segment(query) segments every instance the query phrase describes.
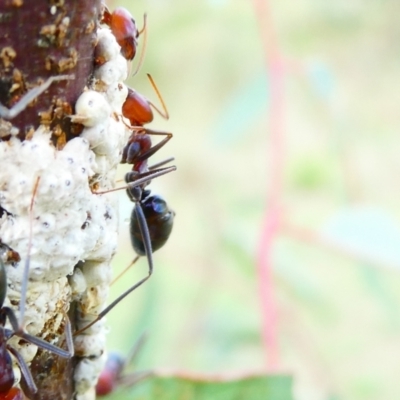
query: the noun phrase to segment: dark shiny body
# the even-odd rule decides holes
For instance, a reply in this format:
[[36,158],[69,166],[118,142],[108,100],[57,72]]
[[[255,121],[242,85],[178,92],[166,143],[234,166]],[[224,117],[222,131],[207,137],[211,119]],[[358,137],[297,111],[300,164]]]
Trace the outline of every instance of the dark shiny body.
[[[145,196],[140,202],[146,220],[151,242],[151,251],[154,252],[162,247],[168,239],[171,233],[175,214],[168,206],[165,200],[156,195],[149,195],[148,191],[145,191]],[[137,254],[142,256],[146,256],[146,250],[144,244],[142,233],[140,228],[136,210],[137,204],[132,211],[130,225],[130,233],[132,246]]]

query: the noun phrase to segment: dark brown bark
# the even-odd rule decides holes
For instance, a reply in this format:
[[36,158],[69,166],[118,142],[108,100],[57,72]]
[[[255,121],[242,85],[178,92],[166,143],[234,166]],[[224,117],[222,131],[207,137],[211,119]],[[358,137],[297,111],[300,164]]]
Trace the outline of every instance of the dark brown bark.
[[73,125],[66,116],[72,113],[73,105],[87,82],[93,68],[93,51],[95,43],[96,26],[100,16],[100,0],[0,0],[0,102],[10,109],[28,89],[38,85],[49,77],[63,74],[74,75],[75,79],[54,82],[47,91],[43,94],[16,118],[11,122],[20,129],[19,138],[25,138],[32,128],[36,128],[41,122],[52,126],[54,134],[54,140],[60,147],[75,134],[79,134],[79,127]]

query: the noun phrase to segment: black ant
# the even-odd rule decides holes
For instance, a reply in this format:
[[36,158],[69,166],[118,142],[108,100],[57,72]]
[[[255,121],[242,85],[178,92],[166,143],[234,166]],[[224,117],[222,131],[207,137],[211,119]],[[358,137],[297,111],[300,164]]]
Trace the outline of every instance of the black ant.
[[[21,390],[13,387],[15,378],[10,353],[15,357],[18,363],[26,382],[27,387],[31,393],[37,393],[37,388],[29,368],[19,352],[7,343],[11,337],[16,336],[43,349],[51,352],[63,358],[71,358],[74,353],[72,339],[71,328],[68,317],[65,324],[66,332],[66,339],[68,351],[62,349],[42,339],[25,332],[23,328],[23,319],[25,308],[27,284],[29,269],[29,256],[27,257],[23,274],[21,288],[20,313],[20,320],[19,322],[13,310],[4,305],[7,289],[7,279],[5,266],[2,258],[0,258],[0,372],[0,396],[6,396],[11,399],[16,400],[22,395]],[[30,208],[31,220],[32,214],[33,201],[36,194],[39,181],[39,177],[36,182]],[[31,248],[32,226],[30,228],[28,250],[28,255]],[[7,320],[8,320],[12,328],[11,330],[5,327]]]
[[[131,244],[137,254],[135,258],[123,272],[125,272],[142,256],[146,256],[148,264],[148,275],[128,289],[97,315],[95,319],[87,325],[73,334],[78,335],[90,327],[101,319],[129,294],[140,286],[149,279],[153,272],[153,260],[152,253],[162,247],[168,239],[172,230],[175,212],[169,208],[165,200],[160,196],[150,194],[150,190],[145,190],[144,186],[148,184],[150,180],[165,174],[176,170],[175,166],[160,168],[158,167],[172,160],[169,159],[148,168],[148,172],[136,173],[133,180],[129,180],[132,176],[132,172],[126,174],[125,178],[127,185],[126,187],[128,196],[135,204],[131,214],[130,227]],[[102,194],[122,189],[124,188],[118,188],[103,192],[97,192],[97,194]]]
[[[98,315],[91,323],[74,333],[75,336],[80,334],[101,319],[125,297],[149,279],[153,272],[153,262],[152,253],[162,247],[168,239],[172,230],[175,213],[168,206],[166,202],[161,196],[151,195],[150,190],[145,189],[152,179],[176,170],[175,166],[159,168],[174,159],[172,157],[148,168],[147,162],[149,158],[172,138],[172,133],[156,131],[144,128],[143,125],[153,120],[152,108],[158,111],[164,118],[168,119],[169,115],[160,93],[151,76],[147,74],[150,81],[162,105],[164,112],[158,110],[156,106],[133,89],[128,89],[128,95],[122,107],[122,115],[129,120],[131,124],[128,128],[134,130],[123,151],[121,163],[133,164],[132,170],[125,175],[126,188],[128,196],[135,205],[131,213],[130,228],[131,244],[137,254],[137,256],[125,270],[129,269],[141,256],[146,256],[148,264],[148,275],[123,293],[102,311]],[[150,135],[159,135],[166,136],[162,141],[152,146]],[[122,188],[105,191],[97,194],[108,193]]]
[[[131,245],[138,255],[126,269],[123,273],[128,269],[142,256],[146,256],[148,264],[148,275],[123,293],[107,307],[89,324],[75,333],[74,335],[80,334],[101,319],[124,298],[150,278],[153,272],[153,262],[152,253],[162,247],[168,239],[172,230],[175,213],[168,206],[166,202],[161,196],[151,195],[150,190],[145,189],[152,179],[176,170],[175,166],[159,168],[170,162],[173,158],[168,159],[149,167],[147,163],[149,158],[172,138],[172,134],[145,129],[142,125],[152,120],[129,117],[128,110],[134,112],[134,108],[138,109],[146,107],[151,111],[152,104],[140,95],[144,102],[136,101],[138,93],[132,90],[133,96],[128,96],[123,108],[123,115],[129,119],[132,123],[138,125],[129,128],[139,130],[139,132],[133,132],[123,152],[122,163],[133,164],[132,170],[125,175],[126,187],[128,196],[135,205],[131,213],[130,226]],[[159,143],[152,147],[150,135],[164,135],[168,136]],[[164,103],[150,75],[148,75],[162,103],[167,118],[169,116]],[[123,189],[119,188],[97,194],[101,194]]]

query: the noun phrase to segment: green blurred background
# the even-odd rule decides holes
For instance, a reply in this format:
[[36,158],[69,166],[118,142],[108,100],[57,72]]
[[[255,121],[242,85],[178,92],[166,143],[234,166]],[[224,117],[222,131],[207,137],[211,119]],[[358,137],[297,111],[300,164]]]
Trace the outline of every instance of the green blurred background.
[[[283,0],[270,3],[273,25],[285,63],[284,114],[284,192],[281,205],[287,225],[296,229],[284,229],[275,237],[273,251],[274,297],[278,314],[279,372],[293,374],[295,400],[386,400],[400,397],[400,215],[398,181],[400,174],[400,112],[399,2],[395,0],[345,1]],[[154,157],[154,161],[176,156],[177,172],[152,181],[152,190],[163,195],[177,214],[174,230],[166,246],[154,254],[155,272],[152,279],[109,314],[108,348],[126,354],[144,330],[150,335],[137,364],[138,369],[150,368],[224,374],[265,371],[266,360],[261,337],[261,312],[255,261],[268,199],[271,173],[270,118],[270,86],[264,56],[264,47],[253,2],[241,0],[164,0],[108,1],[111,10],[120,5],[128,8],[141,28],[143,12],[148,13],[148,40],[143,68],[127,83],[157,103],[157,99],[144,73],[152,73],[172,116],[168,122],[157,116],[151,127],[175,133],[173,139]],[[132,205],[123,191],[120,195],[121,237],[114,263],[115,276],[134,256],[128,233]],[[145,275],[147,266],[144,259],[112,288],[111,298]],[[121,177],[130,168],[121,165]]]

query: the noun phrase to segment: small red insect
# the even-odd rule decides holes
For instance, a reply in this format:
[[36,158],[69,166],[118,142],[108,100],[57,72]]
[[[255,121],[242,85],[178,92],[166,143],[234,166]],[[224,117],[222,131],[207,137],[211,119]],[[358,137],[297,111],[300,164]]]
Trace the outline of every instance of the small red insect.
[[130,387],[142,380],[150,377],[154,375],[154,372],[148,371],[136,372],[125,374],[124,373],[127,367],[135,361],[147,338],[146,334],[142,334],[131,350],[126,358],[117,353],[111,352],[108,357],[106,364],[99,378],[96,388],[96,394],[100,397],[108,395],[120,387]]
[[13,387],[6,393],[0,393],[0,400],[24,400],[25,398],[21,390],[15,387]]
[[129,11],[122,7],[118,7],[111,13],[105,5],[101,22],[109,26],[118,43],[121,47],[121,54],[128,60],[133,60],[136,54],[139,36],[145,31],[146,25],[146,15],[144,15],[144,25],[140,32],[137,28],[135,21]]

